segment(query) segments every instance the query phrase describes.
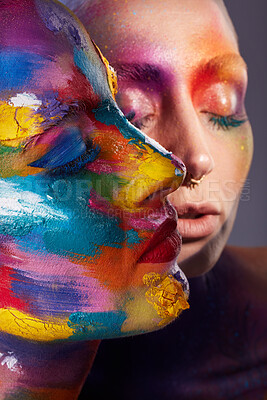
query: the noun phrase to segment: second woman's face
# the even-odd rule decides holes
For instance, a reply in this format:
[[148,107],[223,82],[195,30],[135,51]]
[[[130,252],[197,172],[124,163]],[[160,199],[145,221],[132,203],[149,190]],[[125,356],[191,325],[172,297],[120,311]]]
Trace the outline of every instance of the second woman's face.
[[[133,0],[126,3],[106,1],[103,14],[90,20],[91,9],[86,15],[79,15],[85,23],[91,35],[117,70],[119,81],[118,103],[131,122],[183,160],[187,166],[188,175],[183,187],[169,196],[179,215],[178,228],[183,238],[183,246],[178,261],[189,277],[201,274],[213,266],[220,254],[232,228],[241,190],[251,162],[253,144],[251,128],[245,111],[244,102],[247,84],[247,75],[246,66],[239,53],[235,33],[223,4],[219,1],[208,0],[150,1]],[[196,185],[190,184],[190,178],[202,181]],[[105,31],[101,30],[104,22],[106,27]]]

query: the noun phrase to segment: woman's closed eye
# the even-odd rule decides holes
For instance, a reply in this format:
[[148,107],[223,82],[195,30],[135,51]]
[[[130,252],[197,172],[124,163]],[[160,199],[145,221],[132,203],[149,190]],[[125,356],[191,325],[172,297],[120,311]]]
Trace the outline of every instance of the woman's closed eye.
[[130,87],[120,91],[116,99],[119,106],[124,113],[129,122],[139,129],[144,131],[146,133],[150,132],[155,126],[157,120],[160,104],[159,105],[160,100],[154,91],[152,95],[149,86],[145,90]]
[[155,123],[155,115],[151,113],[143,116],[141,116],[138,118],[136,118],[136,114],[133,110],[126,115],[126,117],[128,120],[130,122],[136,127],[141,130],[149,131],[154,125]]
[[196,106],[200,111],[200,113],[205,115],[206,121],[211,124],[213,128],[225,131],[240,127],[243,124],[248,121],[245,111],[244,102],[245,86],[238,87],[238,89],[234,86],[224,82],[220,82],[210,86],[203,91],[199,90],[194,98]]
[[241,126],[243,124],[248,121],[248,120],[247,116],[243,114],[241,115],[225,115],[227,116],[219,115],[214,113],[206,112],[202,112],[206,114],[207,114],[209,118],[209,122],[213,125],[214,128],[225,130],[229,130],[233,128],[237,128]]

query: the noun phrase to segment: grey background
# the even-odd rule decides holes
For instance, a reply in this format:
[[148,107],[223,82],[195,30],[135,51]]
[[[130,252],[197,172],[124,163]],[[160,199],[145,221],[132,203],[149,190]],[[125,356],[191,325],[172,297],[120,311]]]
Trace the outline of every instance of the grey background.
[[247,108],[247,112],[251,122],[254,134],[254,156],[251,169],[241,197],[240,204],[235,225],[229,240],[229,244],[241,246],[267,246],[267,220],[266,216],[267,194],[267,164],[266,160],[267,140],[267,83],[266,85],[267,67],[266,45],[267,37],[267,0],[225,0],[226,6],[235,26],[239,39],[240,52],[248,65],[249,81],[246,103]]

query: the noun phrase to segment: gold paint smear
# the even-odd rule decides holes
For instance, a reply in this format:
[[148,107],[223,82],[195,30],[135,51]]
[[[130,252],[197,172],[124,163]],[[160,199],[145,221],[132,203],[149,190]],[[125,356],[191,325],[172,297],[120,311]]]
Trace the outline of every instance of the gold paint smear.
[[159,324],[159,326],[165,325],[167,321],[177,317],[184,310],[189,308],[189,305],[187,301],[187,297],[183,291],[181,283],[176,280],[172,275],[161,275],[153,272],[148,274],[144,275],[143,280],[144,284],[151,288],[146,292],[146,298],[148,303],[152,304],[155,309],[162,320]]

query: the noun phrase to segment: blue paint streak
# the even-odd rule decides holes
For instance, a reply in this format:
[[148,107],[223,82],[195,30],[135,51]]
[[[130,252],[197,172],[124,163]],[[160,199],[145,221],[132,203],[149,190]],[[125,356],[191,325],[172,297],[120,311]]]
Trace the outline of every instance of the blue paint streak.
[[85,165],[90,163],[94,161],[97,157],[101,150],[101,148],[97,145],[95,148],[89,149],[84,153],[76,159],[50,172],[51,175],[55,176],[59,176],[62,178],[68,176],[70,173],[71,175],[80,171]]
[[135,230],[124,231],[120,226],[121,220],[117,217],[103,214],[89,207],[88,202],[92,186],[89,171],[82,170],[79,174],[70,175],[64,179],[42,174],[24,177],[13,177],[6,180],[0,180],[0,197],[13,199],[17,202],[18,211],[14,212],[14,206],[10,204],[10,215],[7,201],[3,205],[3,213],[0,207],[0,234],[12,236],[18,247],[27,252],[45,252],[67,257],[77,254],[81,257],[92,257],[99,256],[102,251],[98,246],[106,246],[120,249],[124,247],[132,248],[134,244],[140,243],[141,240]]
[[52,149],[41,158],[28,165],[41,168],[53,169],[68,163],[81,156],[86,150],[86,146],[82,138],[81,130],[77,127],[69,127],[64,130],[57,138],[55,142]]
[[66,312],[73,312],[85,305],[87,306],[90,304],[87,297],[86,301],[82,301],[82,297],[77,288],[74,286],[78,285],[70,282],[53,284],[51,277],[46,281],[40,279],[36,273],[31,279],[31,277],[17,271],[11,276],[13,277],[11,288],[13,296],[23,301],[28,302],[31,307],[30,312],[34,313],[37,317],[47,316],[49,309],[55,315],[61,315]]
[[68,225],[64,227],[61,223],[60,226],[56,223],[44,232],[43,237],[47,251],[51,253],[66,255],[74,253],[79,254],[83,257],[89,256],[93,257],[98,256],[102,253],[98,246],[106,246],[120,249],[124,247],[131,247],[136,243],[140,243],[140,238],[138,237],[138,233],[133,230],[129,231],[122,230],[119,226],[120,220],[116,218],[92,211],[88,208],[87,212],[84,213],[84,217],[77,220],[73,219],[68,221]]
[[39,55],[34,53],[30,53],[22,52],[18,50],[11,51],[7,51],[0,47],[0,51],[1,55],[0,60],[0,90],[9,90],[21,88],[26,86],[30,81],[34,75],[37,70],[42,68],[50,62],[49,60]]

